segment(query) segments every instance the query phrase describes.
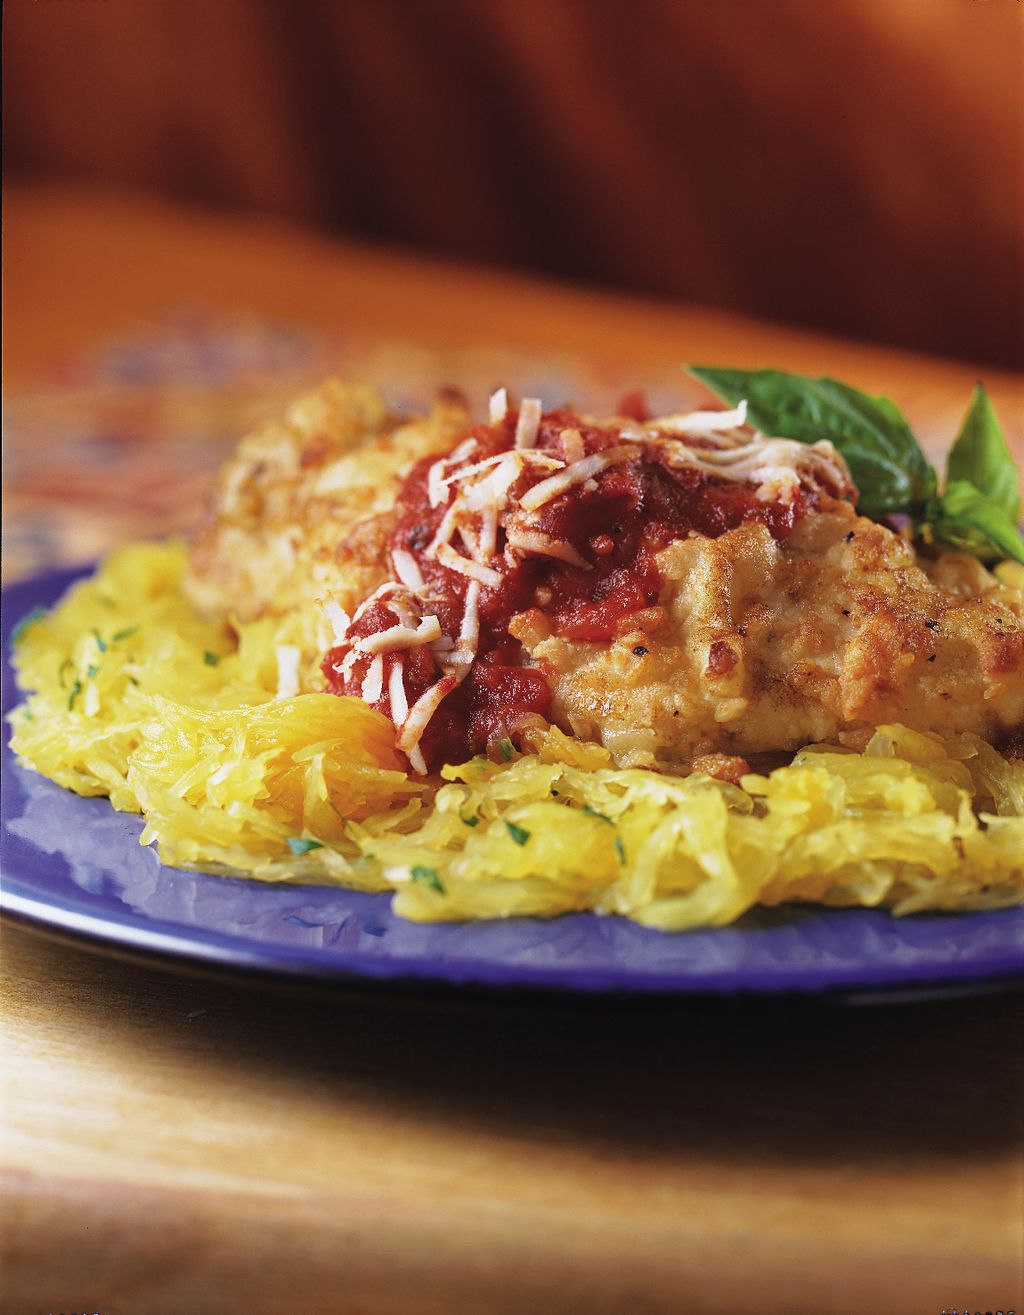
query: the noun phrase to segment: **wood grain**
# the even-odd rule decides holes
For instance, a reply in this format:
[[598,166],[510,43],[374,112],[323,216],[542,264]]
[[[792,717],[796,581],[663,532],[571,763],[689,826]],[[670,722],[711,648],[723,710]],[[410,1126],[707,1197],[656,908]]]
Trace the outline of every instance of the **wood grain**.
[[[932,1315],[953,1304],[983,1311],[1023,1306],[1020,996],[859,1008],[801,1002],[617,1002],[477,996],[397,1002],[352,994],[289,993],[140,966],[7,927],[3,938],[4,1176],[3,1311],[170,1315],[301,1312],[611,1315],[854,1315]],[[956,423],[975,373],[972,368],[844,344],[688,308],[656,306],[320,243],[285,230],[166,210],[137,200],[37,192],[7,198],[7,371],[18,379],[52,353],[81,346],[195,288],[213,302],[325,324],[338,321],[440,341],[480,338],[675,368],[686,355],[831,372],[895,395],[930,434]],[[1019,379],[988,376],[1018,446],[1024,440]]]
[[1011,1041],[1021,1013],[1015,996],[882,1008],[677,1002],[674,1006],[529,1000],[384,1003],[369,998],[266,993],[228,980],[193,979],[110,959],[8,928],[4,940],[7,1079],[6,1310],[67,1309],[75,1300],[107,1315],[193,1311],[526,1312],[758,1312],[803,1315],[874,1310],[913,1315],[967,1299],[986,1310],[1019,1302],[1021,1179],[1017,1155],[1021,1072]]

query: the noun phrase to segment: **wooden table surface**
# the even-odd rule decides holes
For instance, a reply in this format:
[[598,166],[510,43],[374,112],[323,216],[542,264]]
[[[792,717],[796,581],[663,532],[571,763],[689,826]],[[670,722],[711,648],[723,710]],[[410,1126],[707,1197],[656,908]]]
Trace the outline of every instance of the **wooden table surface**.
[[[124,961],[7,925],[3,935],[3,1312],[91,1311],[107,1315],[302,1312],[687,1315],[925,1315],[1024,1308],[1020,995],[855,1006],[809,1001],[601,1001],[479,996],[397,999],[347,992],[311,994]],[[979,369],[853,345],[690,308],[660,306],[335,245],[259,223],[185,213],[122,197],[11,191],[5,198],[5,371],[19,382],[55,353],[75,350],[169,302],[184,288],[224,306],[448,344],[473,338],[538,351],[566,349],[650,372],[693,357],[830,372],[896,397],[935,447],[955,426]],[[1019,452],[1024,434],[1021,381],[984,371]]]

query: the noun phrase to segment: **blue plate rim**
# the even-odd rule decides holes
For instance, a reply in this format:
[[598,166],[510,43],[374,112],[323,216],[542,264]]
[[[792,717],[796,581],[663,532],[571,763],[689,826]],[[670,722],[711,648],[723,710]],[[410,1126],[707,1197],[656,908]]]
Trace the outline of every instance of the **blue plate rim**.
[[[1024,908],[993,914],[917,915],[943,919],[1004,917],[1009,934],[1003,947],[987,947],[983,955],[938,963],[925,956],[908,962],[828,963],[813,969],[805,964],[759,971],[747,966],[701,974],[674,971],[634,973],[615,964],[604,970],[570,964],[509,964],[471,955],[450,959],[440,968],[436,959],[415,960],[335,953],[329,959],[313,957],[285,943],[256,941],[212,928],[160,920],[126,907],[123,913],[89,911],[87,891],[71,901],[23,880],[8,864],[8,837],[5,829],[0,857],[0,911],[14,920],[118,950],[305,980],[363,981],[554,990],[590,994],[614,992],[649,995],[815,994],[833,991],[864,991],[960,984],[965,989],[987,982],[1024,976]],[[54,601],[69,585],[91,573],[93,564],[55,570],[14,583],[3,590],[4,667],[4,711],[12,705],[17,693],[8,659],[10,630],[33,606]],[[4,772],[24,773],[7,748],[5,727]],[[199,880],[218,883],[245,880],[209,874],[189,874]],[[317,891],[339,893],[335,887],[301,887],[313,900]],[[879,912],[860,910],[821,910],[832,916]],[[595,914],[571,914],[555,921],[596,918]],[[389,895],[363,896],[389,906]],[[519,920],[532,926],[544,920]]]

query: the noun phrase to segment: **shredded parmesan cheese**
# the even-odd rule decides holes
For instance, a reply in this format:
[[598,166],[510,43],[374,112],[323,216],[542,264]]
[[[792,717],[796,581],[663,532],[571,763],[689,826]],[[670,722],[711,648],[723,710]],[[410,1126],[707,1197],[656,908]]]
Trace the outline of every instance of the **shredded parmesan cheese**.
[[443,458],[431,464],[428,473],[428,491],[429,503],[432,508],[441,505],[445,500],[447,493],[444,481],[444,474],[448,462]]
[[692,466],[723,479],[751,483],[765,489],[794,488],[803,480],[812,487],[842,497],[850,491],[851,485],[845,463],[827,439],[808,446],[795,440],[762,438],[742,445],[716,449],[692,449],[681,444],[673,446],[671,458],[674,465]]
[[501,452],[456,471],[443,480],[445,486],[463,482],[471,477],[489,470],[498,465],[510,461],[514,464],[517,459],[514,453]]
[[427,557],[436,558],[439,548],[449,542],[455,530],[460,510],[457,504],[453,504],[446,511],[431,542],[424,552]]
[[388,689],[392,723],[397,727],[401,727],[408,715],[409,707],[404,682],[404,664],[401,659],[396,659],[393,664],[389,676]]
[[419,742],[437,708],[443,700],[459,683],[458,678],[452,675],[446,675],[425,691],[410,709],[396,742],[398,747],[409,756],[412,762],[412,750],[418,750]]
[[282,699],[294,697],[300,693],[299,676],[300,648],[293,645],[276,645],[276,653],[278,672],[278,685],[276,697]]
[[380,699],[383,688],[383,655],[379,651],[371,662],[362,682],[361,691],[361,696],[364,701],[371,704],[376,702]]
[[582,460],[585,454],[583,439],[580,431],[576,428],[567,428],[561,431],[560,436],[566,461],[571,464]]
[[651,422],[649,427],[656,430],[677,433],[692,437],[703,437],[740,428],[746,423],[747,402],[744,398],[734,410],[720,411],[697,411],[682,415],[661,417]]
[[478,608],[481,585],[476,581],[472,581],[466,591],[463,615],[458,642],[458,649],[475,655],[478,647],[479,637],[479,619]]
[[534,398],[524,398],[521,402],[515,435],[515,447],[520,450],[533,448],[536,442],[542,413],[541,400]]
[[376,654],[429,643],[441,636],[440,622],[436,615],[430,615],[422,618],[416,628],[403,625],[397,625],[388,629],[357,640],[354,648],[361,652]]
[[334,665],[335,672],[339,674],[347,681],[358,655],[354,649],[351,649],[345,656],[342,662]]
[[[442,632],[438,615],[421,616],[427,587],[417,554],[401,547],[391,551],[395,580],[388,581],[361,603],[352,621],[336,603],[323,604],[339,644],[372,604],[383,598],[397,623],[358,640],[337,669],[348,679],[358,653],[373,656],[360,687],[367,702],[379,702],[385,685],[399,746],[416,772],[427,772],[420,741],[441,702],[470,674],[480,646],[480,602],[482,588],[500,589],[505,581],[504,568],[513,568],[528,554],[551,558],[583,571],[594,569],[577,544],[531,527],[539,508],[572,489],[596,493],[599,474],[618,462],[639,460],[638,444],[658,448],[658,462],[698,469],[717,479],[752,485],[759,499],[789,501],[802,485],[844,497],[852,488],[844,462],[828,442],[806,445],[783,439],[766,439],[747,428],[747,402],[729,411],[696,411],[640,423],[615,423],[602,432],[615,443],[589,455],[582,428],[570,424],[538,450],[543,414],[540,400],[528,397],[520,404],[512,447],[508,447],[508,429],[497,436],[501,450],[473,461],[480,448],[476,439],[467,439],[427,469],[427,491],[430,507],[438,509],[439,523],[424,555],[467,579],[457,637]],[[385,675],[384,655],[428,643],[440,676],[410,707],[403,661],[396,656]],[[647,733],[630,728],[614,732],[638,763],[647,764]],[[509,414],[508,393],[503,387],[490,396],[490,424],[504,426]],[[528,470],[537,482],[520,494],[512,491]],[[292,687],[282,666],[282,689]]]
[[618,447],[587,456],[535,485],[520,498],[520,506],[527,511],[533,511],[577,484],[584,483],[614,461],[631,459],[634,455],[630,450]]
[[445,472],[447,467],[466,459],[475,449],[477,445],[475,438],[468,438],[451,453],[434,462],[428,470],[428,494],[431,507],[436,507],[442,504],[447,496],[445,481]]
[[333,638],[333,644],[338,645],[345,641],[352,620],[349,615],[336,600],[331,599],[322,603],[322,610],[332,628]]
[[499,588],[503,578],[499,572],[478,562],[472,561],[461,556],[449,544],[443,544],[437,550],[436,557],[439,563],[447,568],[490,587]]
[[426,587],[418,564],[412,554],[407,549],[397,548],[392,551],[392,559],[396,573],[400,581],[413,593],[422,593]]
[[586,570],[592,569],[590,563],[567,541],[556,539],[540,531],[527,531],[510,529],[507,534],[507,544],[517,550],[553,557]]
[[494,506],[488,506],[483,509],[482,513],[479,540],[480,559],[485,562],[495,555],[496,550],[498,522],[498,509]]
[[506,417],[508,409],[507,389],[499,387],[491,396],[489,400],[489,417],[492,424],[501,423]]
[[352,624],[358,622],[375,602],[401,588],[399,582],[391,580],[381,585],[359,604],[352,618]]

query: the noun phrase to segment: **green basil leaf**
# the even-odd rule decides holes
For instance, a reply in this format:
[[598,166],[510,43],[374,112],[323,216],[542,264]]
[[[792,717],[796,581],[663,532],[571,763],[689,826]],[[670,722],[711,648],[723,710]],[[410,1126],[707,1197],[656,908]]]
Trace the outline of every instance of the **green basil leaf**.
[[814,378],[771,369],[752,371],[699,366],[687,369],[733,407],[746,398],[750,423],[766,435],[791,438],[808,444],[827,438],[845,458],[859,492],[859,510],[874,517],[921,507],[934,495],[937,486],[936,471],[930,466],[901,412],[889,399],[872,397],[828,377]]
[[1024,563],[1024,540],[1015,523],[998,504],[967,481],[952,481],[944,493],[930,508],[928,517],[935,537],[983,559],[1008,558]]
[[1002,509],[1013,523],[1019,520],[1021,508],[1020,481],[1016,465],[1007,444],[1000,424],[983,385],[979,383],[974,389],[969,407],[947,461],[947,481],[951,484],[958,481],[968,482]]

